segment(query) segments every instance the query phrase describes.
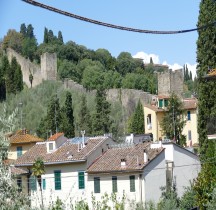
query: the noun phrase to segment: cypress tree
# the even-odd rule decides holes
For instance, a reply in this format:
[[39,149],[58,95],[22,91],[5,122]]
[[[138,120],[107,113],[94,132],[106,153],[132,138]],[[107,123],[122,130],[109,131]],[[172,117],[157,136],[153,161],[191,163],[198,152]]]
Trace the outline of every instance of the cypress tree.
[[[198,107],[198,126],[199,142],[202,149],[202,153],[205,153],[208,144],[207,137],[207,123],[210,117],[216,117],[216,96],[215,98],[216,92],[216,81],[204,81],[203,77],[208,71],[208,67],[216,68],[216,55],[215,51],[216,41],[216,29],[215,25],[211,25],[199,31],[198,30],[197,51],[197,59],[198,67],[197,71],[198,83],[198,100],[199,98]],[[215,1],[211,0],[202,0],[200,3],[200,8],[197,27],[199,27],[215,22],[216,18],[216,5]]]
[[93,134],[96,135],[101,135],[109,132],[111,123],[110,116],[109,118],[110,112],[110,103],[106,101],[106,94],[104,90],[97,90],[96,95],[95,101],[96,103],[96,109],[94,114],[93,115],[92,120],[92,124]]
[[21,67],[17,62],[17,69],[16,67],[15,72],[14,79],[16,92],[19,92],[23,90],[23,77],[21,69]]
[[85,130],[85,134],[87,135],[91,135],[91,118],[88,108],[87,109],[86,97],[83,95],[81,98],[81,102],[79,114],[79,121],[78,125],[79,127],[79,131],[84,130]]
[[17,68],[17,64],[18,65],[15,57],[13,57],[11,62],[11,66],[10,64],[8,70],[7,68],[6,77],[6,84],[7,92],[10,93],[14,93],[15,95],[16,91],[16,87],[15,83],[16,85],[15,76],[15,72]]
[[43,43],[46,43],[47,45],[48,41],[48,30],[45,26],[44,33],[44,38]]
[[27,29],[25,23],[21,24],[20,29],[20,33],[24,36],[22,37],[26,37],[27,31]]
[[62,32],[60,31],[58,31],[58,40],[59,40],[62,45],[63,43],[63,39]]
[[134,113],[132,117],[130,127],[131,127],[130,129],[131,133],[139,134],[143,134],[144,132],[144,112],[142,104],[139,99],[139,101],[137,105]]
[[66,96],[65,104],[62,110],[63,119],[62,120],[62,125],[65,125],[61,128],[64,133],[66,137],[71,138],[75,137],[75,131],[74,120],[72,104],[72,97],[71,93],[67,91]]
[[3,72],[3,68],[1,67],[0,67],[0,102],[1,102],[5,100],[6,100],[6,89],[5,80]]

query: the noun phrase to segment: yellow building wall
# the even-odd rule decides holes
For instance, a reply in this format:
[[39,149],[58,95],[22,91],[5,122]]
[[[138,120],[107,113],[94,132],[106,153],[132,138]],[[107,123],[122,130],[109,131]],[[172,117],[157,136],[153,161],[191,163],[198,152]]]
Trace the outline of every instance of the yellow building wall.
[[[164,139],[167,137],[163,135],[163,132],[161,127],[161,123],[164,116],[165,112],[157,112],[147,107],[144,107],[144,113],[145,129],[145,133],[152,133],[153,135],[153,141],[158,141],[160,137],[163,139]],[[185,110],[184,119],[185,121],[186,119],[186,123],[183,129],[182,134],[186,136],[186,140],[187,146],[190,146],[190,142],[188,139],[188,133],[189,129],[191,132],[192,142],[192,146],[194,143],[198,143],[197,121],[197,110],[195,109],[191,110],[190,109],[191,116],[191,120],[187,120],[187,111],[189,110]],[[150,113],[151,117],[151,127],[150,129],[147,123],[147,118]]]
[[17,158],[17,147],[22,147],[22,154],[23,154],[28,151],[31,147],[35,145],[35,143],[30,143],[26,144],[11,144],[9,150],[8,155],[8,159],[11,159],[16,160]]
[[191,120],[187,120],[187,113],[188,109],[186,112],[185,110],[185,117],[186,123],[183,129],[183,130],[182,134],[186,136],[186,140],[187,146],[190,146],[190,141],[188,137],[188,132],[190,129],[191,133],[192,145],[196,143],[198,143],[198,139],[197,124],[197,110],[193,109],[194,110],[188,110],[190,111],[191,115]]

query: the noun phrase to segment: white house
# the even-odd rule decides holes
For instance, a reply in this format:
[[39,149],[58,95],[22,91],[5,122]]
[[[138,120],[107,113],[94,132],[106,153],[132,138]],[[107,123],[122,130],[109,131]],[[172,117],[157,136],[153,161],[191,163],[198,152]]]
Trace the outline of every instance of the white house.
[[176,144],[171,141],[162,142],[160,141],[151,144],[151,148],[161,148],[161,146],[166,149],[165,150],[165,155],[167,171],[167,178],[171,183],[172,184],[176,184],[178,196],[182,196],[183,192],[185,191],[184,187],[190,186],[190,181],[193,181],[198,175],[201,169],[201,166],[199,158],[196,154]]
[[62,137],[61,138],[59,134],[58,138],[52,138],[45,142],[38,143],[34,146],[22,156],[15,161],[15,166],[21,168],[26,169],[30,172],[28,176],[29,187],[28,191],[31,196],[31,204],[33,207],[37,206],[38,208],[41,204],[41,195],[38,184],[35,178],[31,176],[32,166],[36,159],[39,157],[43,159],[45,166],[45,173],[42,177],[42,194],[44,205],[47,207],[52,203],[56,201],[57,197],[62,200],[65,205],[66,205],[66,209],[70,209],[69,206],[77,200],[83,199],[87,197],[86,192],[87,194],[87,179],[86,170],[93,162],[98,157],[107,150],[109,145],[114,143],[112,139],[108,137],[99,137],[89,138],[85,144],[76,144],[72,143],[72,141]]
[[[115,192],[118,198],[122,198],[124,194],[127,203],[127,201],[144,202],[152,200],[153,201],[158,202],[161,195],[160,187],[165,186],[166,184],[165,156],[163,148],[150,149],[150,142],[144,142],[144,143],[121,146],[117,145],[109,149],[89,167],[87,171],[88,175],[88,190],[92,190],[87,194],[93,193],[97,201],[100,201],[102,196],[106,193],[110,195]],[[129,207],[125,208],[129,210]]]

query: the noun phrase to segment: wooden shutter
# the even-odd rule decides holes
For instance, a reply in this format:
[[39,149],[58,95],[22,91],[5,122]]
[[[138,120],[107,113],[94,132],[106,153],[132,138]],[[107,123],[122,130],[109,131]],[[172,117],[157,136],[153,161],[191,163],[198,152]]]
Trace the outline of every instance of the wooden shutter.
[[129,175],[130,183],[130,192],[135,192],[135,177],[136,176],[132,175],[130,177]]
[[117,192],[117,176],[112,176],[112,189],[113,193]]
[[61,190],[61,171],[57,170],[59,171],[54,171],[55,186],[55,190]]
[[79,189],[84,189],[85,187],[85,177],[84,172],[78,172],[78,177]]
[[100,177],[94,177],[94,193],[100,193]]

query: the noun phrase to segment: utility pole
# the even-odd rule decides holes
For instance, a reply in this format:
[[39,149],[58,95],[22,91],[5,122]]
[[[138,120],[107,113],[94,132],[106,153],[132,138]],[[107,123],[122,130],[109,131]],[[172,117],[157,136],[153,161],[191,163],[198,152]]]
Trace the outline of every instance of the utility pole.
[[20,111],[20,126],[22,131],[23,126],[22,125],[23,118],[22,107],[23,103],[21,102],[19,103]]
[[173,131],[174,137],[174,141],[176,141],[175,127],[175,116],[174,105],[172,106],[173,110]]

